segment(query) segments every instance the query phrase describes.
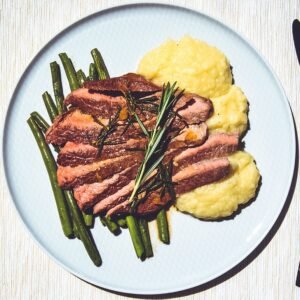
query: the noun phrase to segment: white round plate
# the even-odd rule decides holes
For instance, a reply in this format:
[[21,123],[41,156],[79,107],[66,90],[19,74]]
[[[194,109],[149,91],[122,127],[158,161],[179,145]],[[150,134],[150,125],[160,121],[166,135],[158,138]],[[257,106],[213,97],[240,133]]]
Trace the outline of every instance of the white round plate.
[[[201,13],[179,7],[155,4],[138,4],[109,9],[95,14],[80,21],[65,30],[47,44],[33,60],[21,78],[13,95],[7,115],[3,138],[3,156],[7,180],[14,203],[24,223],[34,238],[51,257],[62,266],[77,276],[95,285],[115,291],[137,294],[160,294],[180,291],[206,283],[230,270],[248,256],[260,243],[270,230],[277,219],[287,198],[293,175],[295,158],[295,136],[292,115],[282,87],[268,65],[252,46],[239,35],[223,24]],[[171,213],[171,245],[167,246],[159,242],[153,226],[152,237],[155,257],[142,262],[136,258],[128,231],[124,230],[120,236],[115,237],[97,221],[93,233],[104,264],[99,269],[93,265],[79,240],[68,240],[62,233],[51,189],[45,168],[37,146],[26,121],[31,111],[38,111],[46,117],[46,112],[40,96],[45,90],[52,91],[49,63],[54,60],[59,60],[58,53],[65,52],[73,59],[76,68],[82,68],[86,71],[91,60],[90,50],[97,46],[102,53],[108,68],[112,76],[136,70],[138,61],[148,51],[169,38],[180,39],[185,34],[206,41],[222,50],[229,59],[233,68],[235,83],[242,88],[249,100],[250,106],[249,116],[251,128],[245,138],[246,149],[254,156],[262,176],[262,185],[256,200],[233,219],[220,222],[204,222],[178,212]],[[69,89],[64,76],[64,88],[66,94]]]

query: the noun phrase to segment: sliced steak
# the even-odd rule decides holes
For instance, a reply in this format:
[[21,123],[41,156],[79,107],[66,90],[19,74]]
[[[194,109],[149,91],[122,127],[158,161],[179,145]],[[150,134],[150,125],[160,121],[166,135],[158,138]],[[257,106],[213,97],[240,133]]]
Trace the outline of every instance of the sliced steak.
[[144,151],[147,141],[144,137],[140,139],[130,139],[123,143],[112,145],[104,145],[99,156],[99,150],[97,147],[87,144],[68,142],[61,149],[58,155],[57,159],[57,163],[62,166],[72,166],[72,167],[83,164],[88,164],[96,161],[103,160],[110,158],[118,157],[123,156],[135,155],[137,151],[141,152]]
[[[128,117],[127,104],[125,98],[119,95],[115,96],[92,91],[86,88],[80,88],[70,93],[67,97],[64,102],[67,105],[71,105],[74,107],[78,107],[82,112],[96,116],[94,117],[108,118],[116,114],[119,109],[121,109],[119,114],[120,120],[124,120]],[[195,94],[184,94],[178,101],[175,107],[175,109],[184,121],[190,124],[197,124],[207,119],[211,115],[213,108],[210,100],[199,96]],[[137,109],[137,114],[143,122],[152,118],[155,118],[155,114],[150,112],[145,109],[141,110]],[[162,93],[156,93],[150,96],[158,101],[159,101]],[[150,105],[142,104],[146,107]]]
[[225,177],[229,174],[230,170],[230,164],[228,158],[214,158],[216,159],[207,160],[190,165],[183,169],[177,173],[171,178],[174,183],[174,189],[177,196],[195,189],[196,188],[219,180]]
[[94,121],[93,117],[87,114],[83,114],[80,110],[72,109],[67,112],[57,117],[52,125],[46,132],[46,143],[58,145],[62,145],[69,141],[80,143],[84,143],[88,144],[97,139],[98,136],[103,127],[101,125]]
[[182,119],[189,124],[198,124],[207,120],[211,115],[213,111],[213,106],[211,100],[208,99],[195,94],[189,93],[187,93],[182,96],[177,102],[175,106],[175,109]]
[[[91,164],[83,165],[79,165],[74,167],[66,166],[58,166],[57,173],[58,184],[63,188],[73,188],[83,184],[96,182],[101,181],[112,176],[117,173],[118,173],[131,166],[135,166],[140,164],[142,159],[142,155],[137,154],[134,156],[124,156],[95,162]],[[134,173],[133,178],[136,173]]]
[[[99,157],[99,153],[98,148],[87,144],[68,142],[61,149],[57,159],[58,164],[62,166],[76,166],[82,164],[88,164],[100,160],[127,155],[135,155],[136,151],[143,152],[146,146],[147,141],[145,137],[138,139],[130,139],[123,143],[112,145],[104,145],[104,146]],[[207,139],[207,126],[204,122],[199,125],[192,125],[183,129],[181,133],[172,140],[169,145],[169,149],[166,156],[170,159],[182,151],[182,149],[192,146],[200,145]]]
[[[168,193],[164,197],[160,197],[160,193],[157,191],[155,191],[151,193],[150,194],[146,200],[142,202],[138,205],[136,213],[139,215],[147,215],[156,212],[167,205],[171,200],[171,199]],[[110,216],[117,214],[121,214],[128,213],[130,210],[130,206],[127,198],[126,200],[120,203],[114,207],[108,210],[107,215]]]
[[[125,98],[121,95],[115,95],[115,96],[103,93],[96,92],[85,88],[81,88],[73,91],[68,95],[64,101],[65,106],[71,105],[74,107],[78,107],[82,112],[96,116],[94,117],[108,118],[116,114],[120,109],[119,116],[120,120],[125,120],[128,116],[127,103]],[[154,113],[149,112],[146,110],[141,111],[137,110],[137,113],[142,121],[149,119],[155,116]],[[155,93],[150,97],[159,100],[159,98]],[[149,106],[148,104],[143,106]]]
[[239,140],[237,135],[232,135],[226,134],[220,133],[222,134],[215,134],[210,136],[205,143],[200,146],[186,149],[176,156],[173,161],[174,165],[173,171],[176,172],[181,169],[189,165],[202,160],[219,157],[226,156],[231,153],[232,153],[238,149]]
[[93,208],[93,213],[96,214],[101,212],[108,211],[113,208],[119,204],[124,202],[130,195],[134,187],[134,180],[132,180],[126,185],[120,189],[115,193],[109,196],[96,204]]
[[[64,101],[65,106],[71,105],[74,107],[78,107],[85,113],[90,114],[96,116],[100,116],[103,118],[108,118],[113,115],[117,112],[119,108],[123,109],[126,108],[126,101],[123,96],[113,96],[105,94],[101,94],[96,92],[93,92],[86,88],[81,88],[75,90],[68,95]],[[120,111],[121,119],[127,119],[127,112],[123,110]]]
[[186,149],[190,147],[201,145],[206,141],[208,133],[208,129],[206,123],[202,122],[204,123],[202,123],[198,125],[190,125],[189,127],[185,127],[181,132],[179,135],[172,139],[168,146],[168,148],[165,154],[164,162],[167,163],[177,155]]
[[91,207],[96,203],[116,193],[130,182],[132,177],[132,173],[136,174],[138,166],[137,165],[128,168],[119,173],[115,174],[110,178],[104,180],[100,182],[96,182],[91,184],[85,184],[74,188],[74,195],[78,205],[81,210],[85,210]]
[[147,80],[143,76],[133,73],[129,73],[122,76],[112,78],[104,80],[92,81],[87,81],[84,83],[84,87],[94,91],[101,92],[125,92],[129,91],[133,93],[153,93],[161,90],[161,88],[151,82]]
[[99,151],[98,148],[88,144],[77,143],[71,142],[67,142],[61,149],[57,157],[57,161],[58,165],[63,166],[70,166],[72,167],[83,164],[88,164],[93,162],[97,160]]
[[[235,135],[217,134],[212,136],[201,146],[193,148],[189,148],[183,151],[179,148],[180,154],[176,155],[178,149],[171,149],[167,151],[166,156],[165,162],[167,162],[174,158],[173,160],[174,164],[173,171],[174,176],[183,169],[185,170],[190,165],[195,165],[196,163],[200,163],[209,159],[227,156],[229,154],[237,150],[238,144],[238,137]],[[129,179],[134,179],[134,175],[135,174],[131,173],[132,177]],[[91,200],[92,203],[97,201]],[[98,204],[101,206],[106,204]]]
[[[46,141],[53,144],[62,145],[69,141],[79,143],[92,144],[98,137],[103,127],[97,120],[90,115],[82,113],[79,109],[72,109],[56,118],[52,126],[48,130],[46,134]],[[210,100],[197,96],[187,96],[185,95],[178,101],[179,103],[176,107],[179,117],[176,117],[171,128],[181,130],[188,124],[198,124],[208,118],[212,111],[212,105]],[[126,121],[120,121],[115,131],[110,134],[107,141],[120,142],[126,142],[127,139],[141,137],[143,133],[140,127],[136,122],[127,127]],[[153,129],[156,123],[156,116],[143,122],[148,131]],[[101,119],[101,124],[108,125],[108,119]]]
[[[205,161],[191,165],[180,171],[171,178],[174,183],[174,188],[177,196],[192,190],[196,188],[219,180],[227,176],[230,172],[231,167],[228,158],[219,158]],[[168,203],[171,199],[166,196],[160,199],[159,192],[154,192],[150,197],[146,199],[144,203],[139,204],[137,213],[142,215],[151,213],[159,209]],[[130,204],[128,200],[128,196],[132,192],[128,192],[126,201],[120,202],[124,199],[124,195],[122,198],[114,201],[114,206],[111,202],[106,206],[100,202],[94,206],[93,212],[95,213],[103,211],[107,211],[107,215],[121,214],[129,212]]]

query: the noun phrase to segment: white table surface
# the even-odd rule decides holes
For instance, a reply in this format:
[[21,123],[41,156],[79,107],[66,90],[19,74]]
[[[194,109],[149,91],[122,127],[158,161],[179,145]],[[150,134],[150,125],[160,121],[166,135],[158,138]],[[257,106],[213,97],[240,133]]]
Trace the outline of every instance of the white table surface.
[[[12,204],[5,182],[2,168],[1,167],[0,184],[0,299],[128,299],[123,295],[119,295],[97,288],[82,281],[64,270],[53,262],[33,241],[23,226]],[[6,109],[18,79],[35,54],[42,48],[47,41],[67,26],[83,17],[105,8],[131,2],[133,1],[102,1],[98,0],[54,1],[1,0],[0,5],[0,45],[1,49],[0,66],[1,71],[0,90],[1,98],[0,102],[1,124],[3,124]],[[300,101],[300,69],[295,54],[291,30],[292,20],[300,16],[300,1],[295,0],[241,1],[218,0],[182,1],[164,1],[196,9],[219,19],[241,33],[264,55],[280,78],[290,102],[298,128],[300,115],[299,105]],[[280,227],[266,247],[253,261],[234,275],[213,286],[209,286],[189,293],[177,294],[171,297],[187,299],[300,299],[299,289],[295,287],[295,279],[300,258],[300,217],[299,188],[296,187],[292,202]]]

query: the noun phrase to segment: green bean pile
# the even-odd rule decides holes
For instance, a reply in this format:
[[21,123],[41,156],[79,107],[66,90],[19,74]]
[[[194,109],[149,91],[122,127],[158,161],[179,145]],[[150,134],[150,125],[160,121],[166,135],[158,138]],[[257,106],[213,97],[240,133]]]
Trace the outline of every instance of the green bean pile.
[[[81,240],[89,256],[95,265],[100,267],[102,260],[91,233],[96,216],[80,211],[74,198],[72,190],[64,190],[59,187],[57,180],[57,167],[56,162],[49,146],[45,140],[45,133],[50,126],[44,118],[37,112],[32,112],[27,122],[32,132],[41,153],[45,166],[47,170],[54,196],[62,229],[65,236],[69,238],[77,238]],[[153,252],[148,225],[148,221],[146,217],[137,217],[131,214],[123,217],[121,216],[114,218],[103,216],[99,216],[101,222],[112,234],[117,235],[121,233],[121,228],[128,228],[137,257],[143,260],[153,256]],[[63,66],[71,91],[81,88],[86,80],[101,80],[109,78],[109,74],[101,54],[98,49],[93,49],[91,53],[93,61],[89,66],[89,74],[87,77],[81,68],[77,72],[72,62],[66,53],[60,53],[59,56]],[[60,67],[58,63],[55,61],[50,63],[50,67],[52,78],[54,100],[47,91],[42,94],[43,101],[50,119],[52,123],[58,115],[68,110],[64,105],[64,95]],[[161,209],[156,216],[156,220],[159,238],[165,245],[170,243],[168,223],[165,209]],[[55,151],[59,153],[59,147],[52,145]]]

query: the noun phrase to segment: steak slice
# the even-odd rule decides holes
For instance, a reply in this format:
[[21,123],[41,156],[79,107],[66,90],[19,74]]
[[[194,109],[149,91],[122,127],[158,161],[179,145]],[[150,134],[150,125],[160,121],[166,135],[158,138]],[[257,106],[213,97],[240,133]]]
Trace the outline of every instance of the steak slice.
[[187,166],[196,162],[213,158],[226,156],[231,153],[232,153],[238,149],[239,139],[237,135],[230,134],[226,134],[220,133],[222,134],[218,134],[210,135],[206,142],[200,146],[186,149],[176,156],[173,161],[174,165],[173,169],[174,173]]
[[80,209],[85,210],[91,207],[96,203],[114,194],[119,190],[125,186],[131,181],[132,173],[136,174],[138,167],[137,165],[128,168],[119,173],[115,174],[110,178],[104,180],[100,182],[96,182],[91,184],[85,184],[74,188],[74,196]]
[[[124,120],[128,117],[127,104],[126,99],[121,95],[111,95],[103,93],[96,92],[85,88],[80,88],[73,91],[68,95],[64,101],[65,106],[71,105],[74,107],[78,107],[81,111],[85,113],[90,114],[96,117],[108,118],[114,115],[121,109],[119,114],[120,120]],[[137,110],[137,113],[141,120],[144,121],[151,118],[155,116],[154,113],[149,112],[145,110],[141,111]],[[159,100],[159,94],[154,94],[150,96]]]
[[118,157],[123,156],[135,155],[137,151],[144,151],[147,141],[144,137],[140,139],[130,139],[124,143],[117,144],[113,145],[104,145],[101,151],[101,153],[99,156],[99,150],[97,147],[87,144],[77,143],[71,142],[67,142],[64,147],[62,147],[58,155],[57,159],[57,163],[62,166],[72,166],[72,167],[83,164],[88,164],[96,161],[103,160],[110,158]]
[[100,213],[106,211],[108,211],[118,205],[122,203],[128,199],[134,187],[134,180],[131,180],[129,183],[120,189],[115,193],[109,196],[95,204],[93,208],[93,213],[95,214]]
[[[131,166],[135,166],[140,164],[142,159],[142,155],[137,154],[134,156],[124,156],[95,162],[91,164],[85,165],[79,165],[74,167],[68,166],[58,166],[57,173],[57,178],[59,186],[63,188],[69,189],[83,184],[96,182],[101,181],[112,176],[116,173],[118,173]],[[132,175],[135,176],[136,172]]]
[[[62,147],[58,155],[57,163],[62,166],[74,166],[82,164],[88,164],[100,160],[127,155],[135,155],[137,151],[142,151],[145,149],[147,142],[147,138],[142,138],[138,139],[130,139],[123,143],[112,145],[104,145],[104,146],[99,157],[98,148],[88,144],[77,143],[71,142],[67,142],[64,147]],[[169,151],[166,153],[167,157],[173,157],[184,149],[191,146],[200,145],[207,139],[207,126],[204,122],[199,125],[191,125],[188,127],[183,129],[181,133],[172,140],[169,145]]]
[[57,117],[46,133],[46,143],[58,145],[62,145],[69,141],[77,143],[84,143],[88,144],[97,139],[98,136],[103,127],[101,125],[94,121],[93,117],[87,114],[83,114],[80,110],[72,109]]
[[213,111],[213,106],[211,100],[200,96],[196,94],[186,93],[178,100],[175,106],[175,109],[180,117],[188,124],[198,124],[201,122],[205,122],[211,115]]
[[[216,159],[208,160],[193,164],[180,171],[171,178],[174,183],[174,189],[177,196],[190,191],[198,187],[215,182],[229,175],[231,169],[229,161],[227,158],[218,158]],[[154,191],[144,202],[138,205],[137,213],[141,215],[152,213],[163,207],[171,200],[170,197],[166,196],[160,199],[159,191]],[[100,202],[94,206],[93,212],[95,213],[103,211],[107,211],[107,215],[110,215],[128,213],[130,208],[130,204],[128,198],[131,192],[128,192],[126,201],[120,202],[124,197],[119,201],[119,199],[113,203],[115,204],[111,209],[112,203],[110,203],[106,206]]]
[[161,88],[151,82],[147,80],[143,76],[133,73],[129,73],[124,75],[104,80],[91,81],[87,81],[82,85],[88,89],[99,92],[122,92],[143,93],[153,93],[161,90]]
[[[140,203],[139,204],[137,208],[136,214],[139,215],[147,215],[156,212],[167,205],[171,200],[169,194],[165,194],[164,197],[160,197],[160,195],[159,191],[155,191],[150,193],[146,200]],[[127,199],[124,201],[111,208],[107,211],[107,215],[110,216],[118,214],[130,213],[130,205],[128,201],[128,197],[127,195]]]
[[[65,106],[71,105],[74,107],[78,107],[85,113],[90,114],[96,116],[100,116],[103,118],[108,118],[113,115],[117,112],[119,108],[126,108],[126,101],[123,96],[113,96],[105,94],[101,94],[96,92],[91,91],[86,88],[80,88],[73,91],[68,95],[64,101]],[[127,112],[126,115],[124,119],[127,117]]]

